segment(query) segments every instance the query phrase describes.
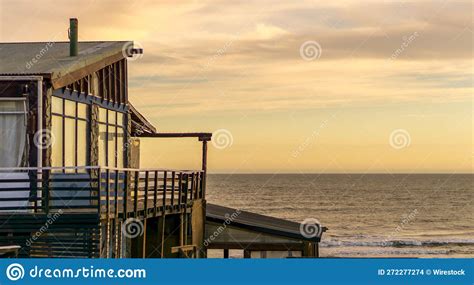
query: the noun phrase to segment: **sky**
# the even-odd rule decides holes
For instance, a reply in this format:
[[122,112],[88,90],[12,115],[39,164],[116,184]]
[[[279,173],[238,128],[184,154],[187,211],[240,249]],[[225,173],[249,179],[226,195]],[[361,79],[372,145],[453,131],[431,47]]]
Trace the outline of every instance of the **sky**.
[[[213,132],[215,137],[209,148],[209,172],[222,173],[473,173],[473,36],[472,1],[362,1],[277,1],[207,1],[95,1],[85,0],[50,1],[0,0],[0,42],[67,40],[67,30],[70,16],[79,18],[79,40],[133,40],[136,46],[144,48],[144,54],[129,61],[129,100],[162,132]],[[141,166],[165,168],[198,168],[200,164],[200,144],[197,140],[141,139]]]

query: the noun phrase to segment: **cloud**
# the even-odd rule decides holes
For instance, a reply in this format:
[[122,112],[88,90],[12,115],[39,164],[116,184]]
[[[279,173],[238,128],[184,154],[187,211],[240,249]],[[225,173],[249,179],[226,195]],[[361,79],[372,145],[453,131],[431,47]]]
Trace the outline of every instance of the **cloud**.
[[[30,0],[2,1],[2,12],[0,35],[3,41],[49,40],[52,36],[62,40],[66,39],[68,19],[63,17],[73,11],[80,21],[80,40],[108,40],[129,39],[139,41],[146,51],[142,60],[129,64],[130,96],[140,106],[151,109],[155,100],[162,102],[160,115],[225,110],[261,110],[308,109],[331,105],[375,103],[386,100],[400,101],[427,100],[462,100],[470,97],[472,72],[472,3],[468,1],[347,1],[327,2],[309,1],[181,1],[69,1],[65,4],[47,0],[33,6]],[[308,40],[317,41],[322,47],[322,55],[317,61],[306,62],[301,59],[299,52],[300,45]],[[406,43],[415,34],[414,40]]]

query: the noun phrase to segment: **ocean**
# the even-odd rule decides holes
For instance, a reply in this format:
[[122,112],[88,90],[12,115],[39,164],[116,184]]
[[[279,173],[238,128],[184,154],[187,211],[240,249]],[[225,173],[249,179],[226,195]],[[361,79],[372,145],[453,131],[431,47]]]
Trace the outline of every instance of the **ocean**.
[[309,218],[317,219],[321,224],[329,229],[323,236],[320,246],[320,256],[328,257],[474,257],[474,175],[467,174],[275,174],[209,174],[207,182],[207,198],[208,202],[299,222]]

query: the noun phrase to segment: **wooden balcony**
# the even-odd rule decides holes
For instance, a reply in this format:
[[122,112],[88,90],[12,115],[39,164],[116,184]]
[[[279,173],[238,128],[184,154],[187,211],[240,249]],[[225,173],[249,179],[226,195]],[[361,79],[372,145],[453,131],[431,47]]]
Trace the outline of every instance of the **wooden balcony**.
[[47,214],[59,211],[67,213],[96,213],[102,218],[146,217],[151,215],[156,216],[166,212],[179,211],[191,205],[193,200],[204,198],[204,171],[191,171],[152,169],[130,169],[86,167],[64,168],[28,168],[0,169],[0,214],[21,213]]
[[194,201],[204,199],[205,171],[191,171],[152,169],[128,169],[89,167],[77,168],[30,168],[0,169],[0,242],[0,246],[20,246],[19,256],[24,257],[120,257],[122,236],[119,234],[121,225],[129,218],[138,219],[146,226],[148,220],[164,219],[164,216],[186,216],[192,212]]

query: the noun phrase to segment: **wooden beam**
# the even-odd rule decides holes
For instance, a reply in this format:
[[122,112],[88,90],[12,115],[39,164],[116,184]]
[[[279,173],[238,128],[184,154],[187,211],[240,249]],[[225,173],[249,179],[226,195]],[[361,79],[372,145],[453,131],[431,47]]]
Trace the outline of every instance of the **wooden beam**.
[[304,243],[258,243],[246,242],[242,243],[234,242],[212,242],[206,247],[209,249],[246,249],[252,251],[285,251],[292,250],[299,251],[304,249],[305,247]]
[[88,75],[114,63],[120,60],[124,59],[122,51],[119,52],[93,64],[88,65],[84,67],[73,72],[62,75],[55,77],[53,73],[51,80],[51,82],[54,89],[58,89],[67,85],[71,84],[76,81]]
[[212,137],[212,133],[202,133],[196,132],[198,133],[156,133],[152,134],[146,133],[143,134],[138,136],[139,137],[160,138],[197,138],[201,141],[210,141]]
[[192,257],[195,257],[196,253],[197,246],[195,245],[185,245],[183,246],[172,247],[171,250],[172,253],[183,253],[187,258],[191,257],[190,255],[190,251],[192,255]]
[[18,251],[19,251],[21,247],[17,245],[13,245],[9,246],[0,246],[0,257],[12,257],[17,258],[18,256]]

